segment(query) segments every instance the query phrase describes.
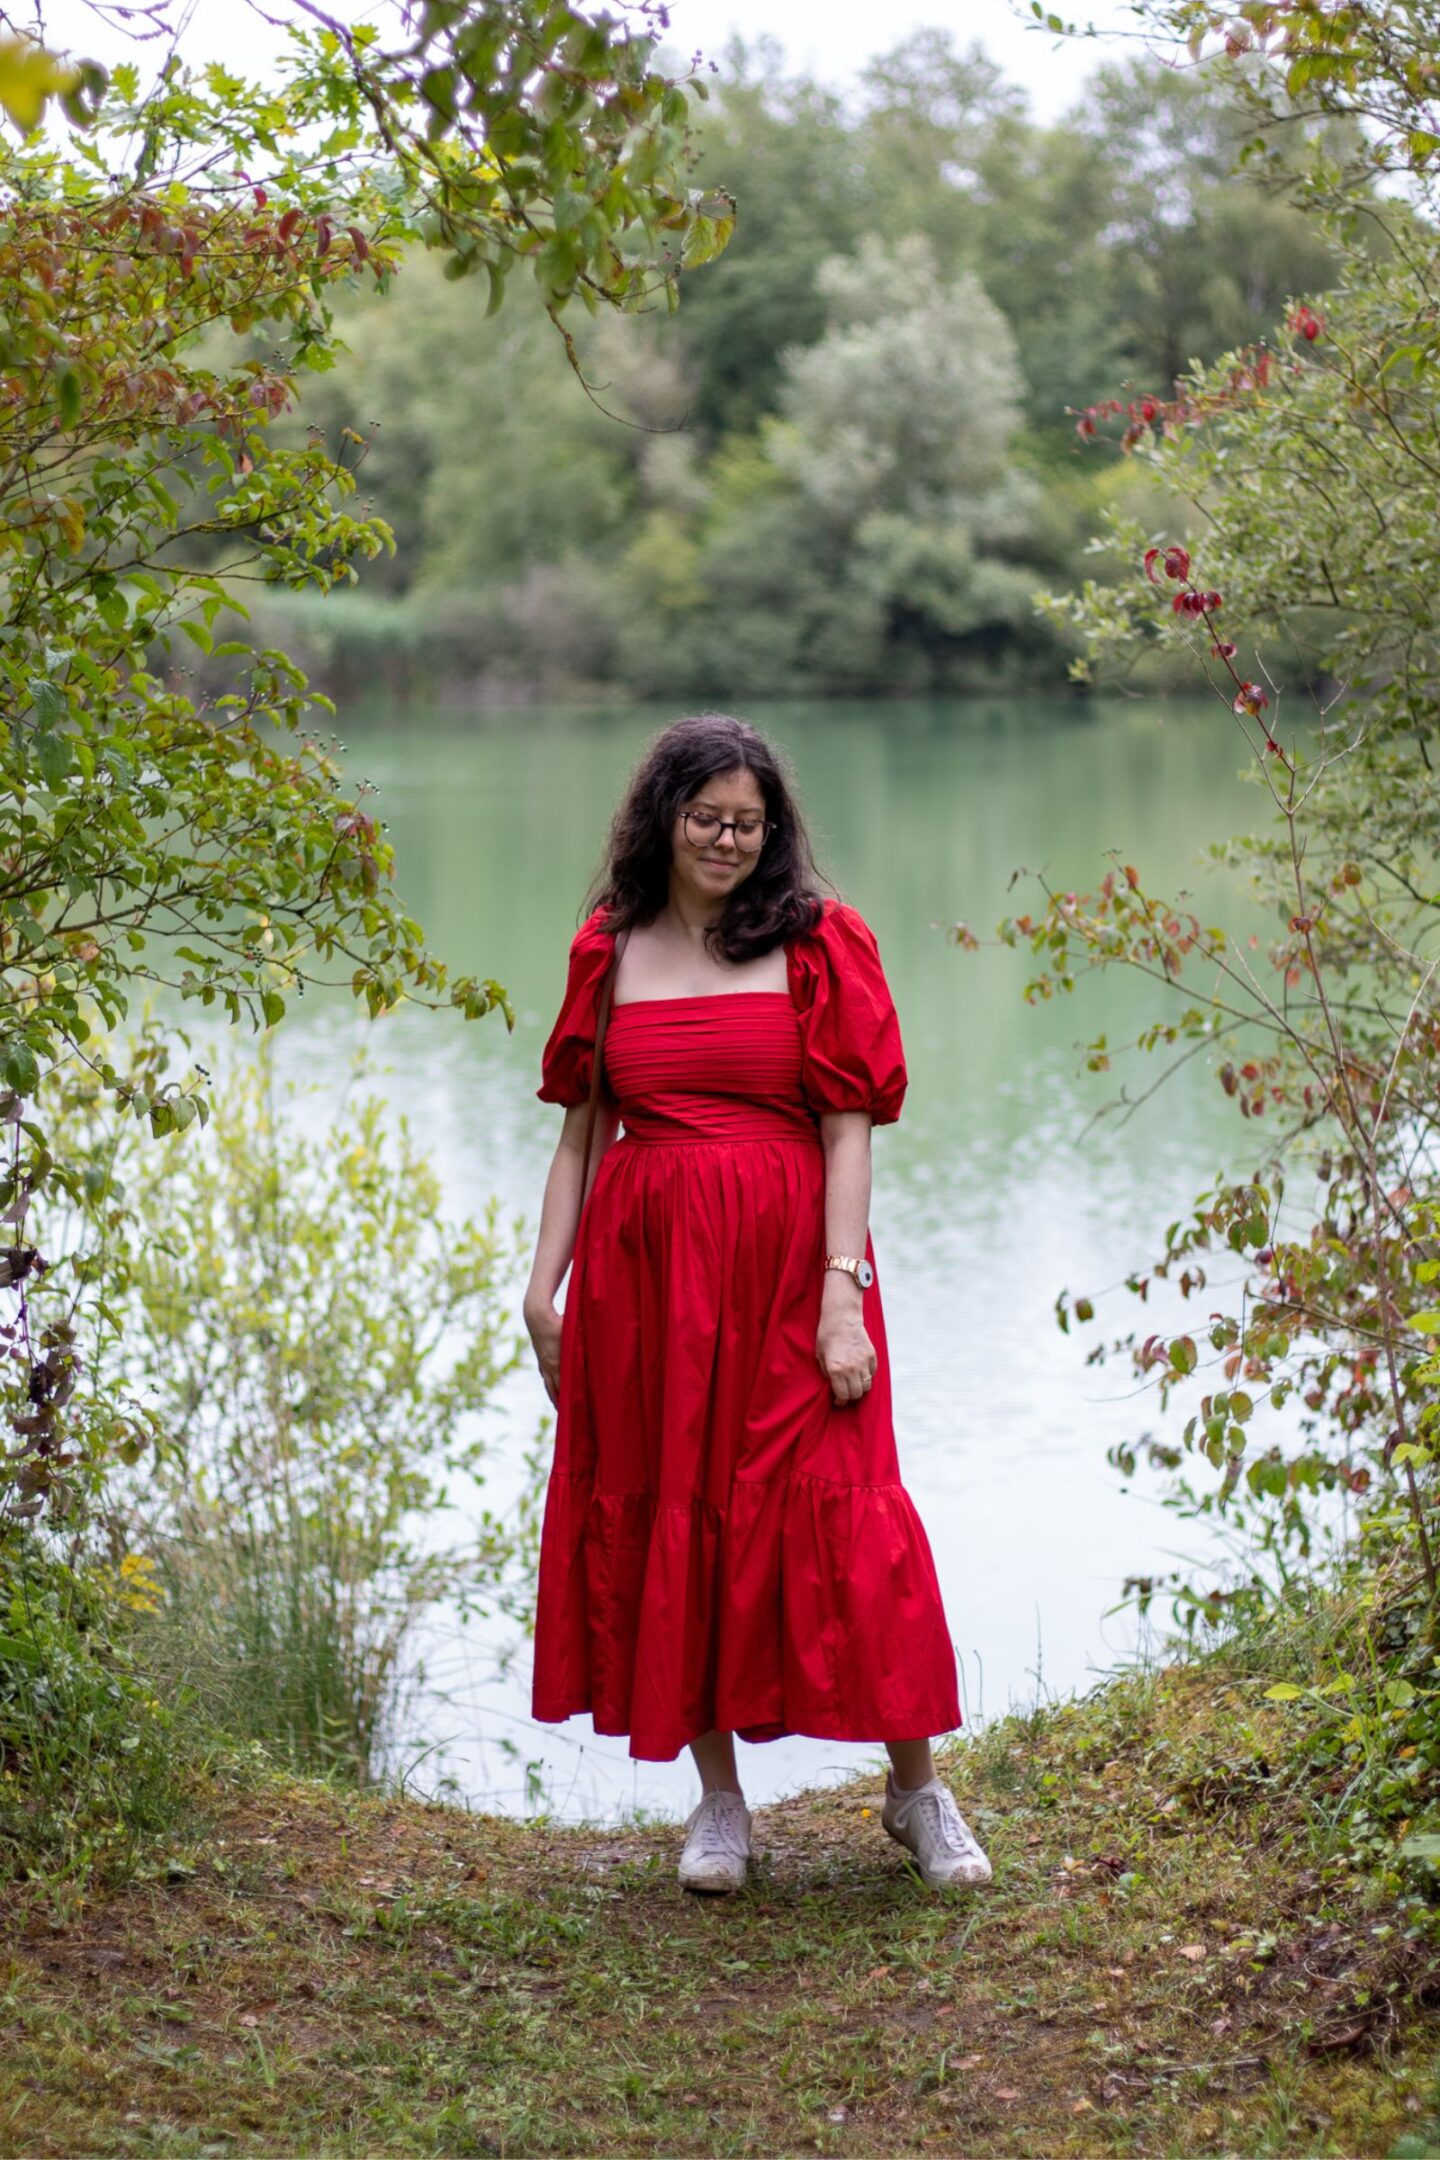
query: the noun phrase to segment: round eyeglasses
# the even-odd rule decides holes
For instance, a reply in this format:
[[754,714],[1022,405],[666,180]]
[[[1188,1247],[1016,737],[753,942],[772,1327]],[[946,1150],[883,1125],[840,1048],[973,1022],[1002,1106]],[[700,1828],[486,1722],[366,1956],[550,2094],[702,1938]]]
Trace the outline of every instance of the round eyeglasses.
[[683,828],[687,841],[697,849],[713,845],[727,828],[734,833],[736,847],[741,853],[757,853],[774,824],[758,816],[744,816],[735,820],[725,820],[712,813],[688,812],[683,814]]

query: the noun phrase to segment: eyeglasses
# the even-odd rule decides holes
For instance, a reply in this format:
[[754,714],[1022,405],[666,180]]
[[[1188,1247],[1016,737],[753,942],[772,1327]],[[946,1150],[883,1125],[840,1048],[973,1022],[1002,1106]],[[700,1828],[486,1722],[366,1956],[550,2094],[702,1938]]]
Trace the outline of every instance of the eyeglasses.
[[774,824],[756,816],[747,816],[734,820],[724,820],[711,813],[689,812],[683,814],[683,826],[686,839],[694,847],[703,848],[714,844],[727,828],[734,833],[736,848],[745,853],[757,853]]

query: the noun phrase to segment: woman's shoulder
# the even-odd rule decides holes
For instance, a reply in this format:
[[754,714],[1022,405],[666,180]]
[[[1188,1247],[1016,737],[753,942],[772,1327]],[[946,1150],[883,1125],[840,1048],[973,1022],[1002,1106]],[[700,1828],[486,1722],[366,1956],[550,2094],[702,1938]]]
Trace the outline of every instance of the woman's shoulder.
[[862,913],[850,903],[834,895],[819,896],[819,904],[810,926],[793,941],[793,948],[802,958],[827,959],[840,966],[855,953],[874,954],[878,950],[874,934]]
[[609,926],[608,910],[602,905],[595,908],[574,933],[569,950],[572,959],[581,959],[602,954],[608,955],[613,948],[615,934]]

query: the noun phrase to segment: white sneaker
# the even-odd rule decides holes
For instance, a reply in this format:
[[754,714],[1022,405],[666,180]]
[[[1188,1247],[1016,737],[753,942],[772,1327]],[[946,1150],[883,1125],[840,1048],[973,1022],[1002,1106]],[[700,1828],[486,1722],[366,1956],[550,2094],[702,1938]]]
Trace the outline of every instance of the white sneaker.
[[746,1879],[752,1817],[740,1794],[718,1789],[704,1794],[684,1826],[687,1834],[678,1869],[679,1883],[687,1889],[705,1892],[726,1892],[743,1887]]
[[975,1886],[992,1881],[992,1865],[960,1812],[952,1793],[937,1775],[913,1792],[897,1792],[892,1775],[888,1775],[881,1819],[886,1831],[915,1855],[921,1876],[930,1887]]

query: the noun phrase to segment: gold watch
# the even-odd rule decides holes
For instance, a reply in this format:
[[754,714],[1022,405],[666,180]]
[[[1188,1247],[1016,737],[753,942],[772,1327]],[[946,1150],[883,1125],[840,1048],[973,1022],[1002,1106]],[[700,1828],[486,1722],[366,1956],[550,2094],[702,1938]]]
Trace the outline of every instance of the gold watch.
[[836,1270],[843,1271],[851,1275],[862,1290],[868,1289],[874,1283],[874,1270],[868,1259],[836,1254],[827,1254],[825,1260],[825,1271]]

